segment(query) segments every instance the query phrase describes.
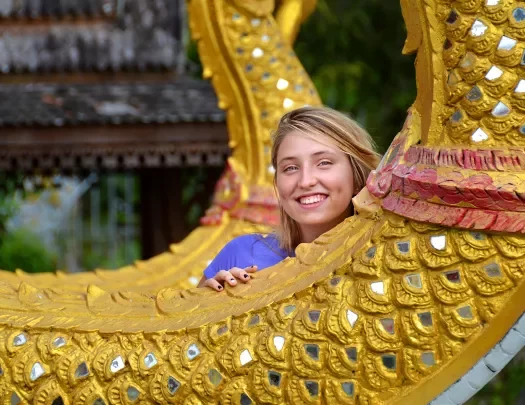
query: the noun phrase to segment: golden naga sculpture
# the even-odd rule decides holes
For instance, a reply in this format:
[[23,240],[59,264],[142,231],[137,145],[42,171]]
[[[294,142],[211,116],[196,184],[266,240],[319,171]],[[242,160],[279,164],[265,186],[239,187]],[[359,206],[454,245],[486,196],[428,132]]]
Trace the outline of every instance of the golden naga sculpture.
[[[188,288],[196,286],[208,261],[212,259],[229,240],[239,235],[254,232],[267,232],[278,220],[277,202],[274,194],[273,175],[270,158],[270,133],[285,112],[306,104],[319,105],[321,101],[309,77],[290,47],[301,23],[314,10],[316,0],[281,0],[276,11],[274,1],[251,1],[240,0],[221,3],[189,2],[191,32],[198,41],[200,56],[204,64],[204,77],[211,79],[218,95],[220,107],[226,110],[232,155],[228,161],[228,167],[217,185],[213,204],[201,221],[202,225],[194,231],[181,243],[172,245],[170,251],[146,261],[140,261],[117,271],[100,269],[72,276],[62,272],[41,274],[27,274],[22,271],[2,275],[2,280],[16,287],[22,281],[41,287],[60,287],[69,291],[86,292],[87,285],[97,285],[108,291],[127,289],[155,292],[167,287]],[[271,16],[275,10],[277,21]]]
[[297,257],[255,274],[252,281],[219,294],[203,289],[161,288],[188,283],[214,254],[219,238],[264,228],[256,223],[273,223],[275,213],[268,153],[270,129],[284,110],[320,100],[288,44],[273,17],[273,0],[191,0],[189,7],[193,33],[198,40],[206,76],[210,77],[227,112],[233,156],[216,192],[214,205],[203,220],[205,225],[170,253],[116,272],[51,277],[2,274],[0,301],[0,396],[2,403],[69,404],[325,404],[461,404],[493,377],[525,343],[525,135],[525,71],[522,64],[525,45],[525,9],[515,0],[402,0],[403,12],[409,30],[405,52],[417,52],[418,95],[403,128],[355,201],[357,213],[313,243],[297,247]]

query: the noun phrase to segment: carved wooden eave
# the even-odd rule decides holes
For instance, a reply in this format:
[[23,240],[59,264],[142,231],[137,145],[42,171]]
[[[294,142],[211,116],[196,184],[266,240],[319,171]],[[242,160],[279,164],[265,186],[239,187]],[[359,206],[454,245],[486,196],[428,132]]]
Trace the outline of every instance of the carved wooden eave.
[[217,106],[217,98],[210,83],[188,77],[184,45],[185,0],[158,0],[154,2],[135,0],[83,0],[39,1],[21,0],[14,2],[0,2],[0,170],[105,169],[109,170],[204,165],[222,165],[229,152],[224,113]]
[[202,81],[185,78],[177,81],[128,84],[124,83],[66,84],[52,84],[0,85],[0,170],[67,169],[126,169],[206,165],[211,166],[222,165],[229,152],[224,113],[217,106],[217,100],[210,85]]
[[[3,135],[0,144],[0,170],[11,171],[19,170],[23,171],[57,169],[105,169],[109,170],[193,166],[223,166],[229,153],[226,126],[220,123],[183,123],[181,124],[163,124],[143,126],[133,125],[63,128],[42,129],[36,128],[5,130],[8,135]],[[95,143],[92,139],[103,139],[104,143]]]

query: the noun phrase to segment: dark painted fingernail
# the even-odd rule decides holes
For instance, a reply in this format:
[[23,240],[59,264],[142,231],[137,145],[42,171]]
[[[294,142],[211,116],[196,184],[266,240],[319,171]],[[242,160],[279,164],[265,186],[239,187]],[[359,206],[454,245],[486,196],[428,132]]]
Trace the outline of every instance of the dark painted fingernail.
[[219,285],[219,286],[217,287],[220,291],[223,287]]
[[248,278],[249,276],[250,275],[246,274],[245,273],[244,278]]
[[233,278],[229,279],[232,281],[235,281],[235,279]]

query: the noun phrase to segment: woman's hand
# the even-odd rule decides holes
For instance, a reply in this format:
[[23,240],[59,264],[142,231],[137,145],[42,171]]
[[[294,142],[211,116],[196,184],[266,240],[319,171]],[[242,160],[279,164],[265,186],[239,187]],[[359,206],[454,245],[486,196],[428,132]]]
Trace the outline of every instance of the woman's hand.
[[237,286],[239,280],[244,283],[247,283],[252,277],[247,273],[253,273],[257,271],[257,266],[251,266],[243,269],[236,267],[233,268],[228,271],[224,270],[219,271],[213,278],[206,279],[203,277],[199,283],[199,287],[208,287],[213,289],[217,291],[223,291],[224,289],[223,284],[228,283],[232,287]]

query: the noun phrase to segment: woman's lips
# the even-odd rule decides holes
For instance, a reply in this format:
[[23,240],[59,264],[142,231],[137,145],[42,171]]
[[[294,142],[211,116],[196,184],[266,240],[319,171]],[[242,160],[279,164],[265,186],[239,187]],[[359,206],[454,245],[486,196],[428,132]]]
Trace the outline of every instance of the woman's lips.
[[302,208],[308,209],[312,209],[317,207],[321,205],[326,199],[328,196],[324,194],[315,194],[307,196],[301,197],[297,200],[299,204]]

